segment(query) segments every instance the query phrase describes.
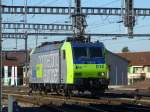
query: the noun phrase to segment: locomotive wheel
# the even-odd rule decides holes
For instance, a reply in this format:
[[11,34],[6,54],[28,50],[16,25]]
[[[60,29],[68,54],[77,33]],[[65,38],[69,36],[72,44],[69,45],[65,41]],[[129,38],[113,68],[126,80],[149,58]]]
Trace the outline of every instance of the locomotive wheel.
[[62,87],[60,86],[62,85],[60,85],[56,87],[56,91],[57,95],[62,95],[64,92]]
[[57,89],[56,91],[57,95],[61,95],[62,93],[60,89]]
[[70,86],[66,86],[65,90],[64,88],[64,93],[65,97],[66,97],[70,98],[72,95],[72,87]]

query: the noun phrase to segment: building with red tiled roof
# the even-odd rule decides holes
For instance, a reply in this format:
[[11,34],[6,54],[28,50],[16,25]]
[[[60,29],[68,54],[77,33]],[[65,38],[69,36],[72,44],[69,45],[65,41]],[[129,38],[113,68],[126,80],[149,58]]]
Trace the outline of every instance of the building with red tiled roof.
[[123,53],[118,53],[118,55],[128,60],[129,60],[128,75],[128,83],[131,84],[135,82],[147,79],[150,79],[150,52],[127,52]]
[[142,66],[150,65],[150,52],[126,52],[124,53],[118,53],[118,55],[130,61],[131,62],[128,64],[133,65],[139,66],[137,65]]
[[16,66],[23,66],[25,63],[26,55],[25,51],[4,51],[3,54],[3,65],[8,66],[13,66],[11,65]]
[[22,86],[23,82],[23,69],[25,65],[26,57],[26,52],[24,51],[3,51],[2,54],[2,63],[3,67],[2,69],[3,75],[3,79],[4,85],[13,85],[11,86],[21,84]]

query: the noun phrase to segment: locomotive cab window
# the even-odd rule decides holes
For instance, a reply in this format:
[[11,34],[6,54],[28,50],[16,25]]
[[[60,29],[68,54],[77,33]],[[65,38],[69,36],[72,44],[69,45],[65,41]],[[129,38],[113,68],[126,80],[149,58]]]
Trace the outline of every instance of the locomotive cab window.
[[64,49],[63,52],[63,59],[66,59],[66,53]]
[[84,58],[87,57],[87,49],[84,47],[74,47],[73,51],[74,53],[74,58],[76,59],[80,58]]
[[103,55],[102,56],[103,52],[102,54],[102,49],[97,47],[93,47],[89,48],[90,50],[90,57],[93,58],[98,57],[102,57]]

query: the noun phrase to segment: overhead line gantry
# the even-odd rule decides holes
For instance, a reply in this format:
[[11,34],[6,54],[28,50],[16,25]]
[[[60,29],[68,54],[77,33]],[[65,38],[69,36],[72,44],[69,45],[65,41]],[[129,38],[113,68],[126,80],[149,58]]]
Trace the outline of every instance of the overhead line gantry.
[[2,23],[2,28],[5,29],[15,29],[19,30],[20,29],[24,29],[39,30],[49,30],[52,31],[50,30],[65,31],[72,31],[73,27],[72,29],[72,25],[64,24],[46,24],[32,23],[25,23],[27,24],[21,23],[8,23],[4,22],[6,23]]
[[[48,7],[44,6],[27,6],[26,9],[27,7],[26,13],[29,14],[46,14],[63,15],[69,15],[70,11],[70,8],[68,7],[56,7],[46,6]],[[122,12],[122,9],[121,8],[105,7],[82,7],[81,10],[82,14],[89,15],[109,15],[120,16]],[[23,14],[25,13],[25,9],[24,6],[9,6],[3,5],[2,8],[2,13],[5,14]],[[150,16],[150,8],[134,8],[133,12],[134,16]],[[75,8],[73,7],[71,7],[71,14],[74,14],[75,12]],[[125,15],[125,8],[123,8],[123,12]]]
[[[69,33],[63,32],[59,33],[53,32],[47,33],[43,32],[45,33],[28,33],[28,36],[37,36],[35,35],[42,36],[52,36],[50,35],[57,36],[72,36],[73,34],[74,33]],[[115,34],[117,33],[112,34],[114,33],[110,34],[96,33],[85,33],[85,36],[89,36],[102,37],[127,37],[130,35],[126,34]],[[4,38],[17,39],[15,38],[20,39],[25,39],[24,34],[25,33],[18,33],[6,32],[8,33],[3,33],[2,36]],[[133,34],[134,37],[150,37],[150,33],[146,33],[148,34]]]

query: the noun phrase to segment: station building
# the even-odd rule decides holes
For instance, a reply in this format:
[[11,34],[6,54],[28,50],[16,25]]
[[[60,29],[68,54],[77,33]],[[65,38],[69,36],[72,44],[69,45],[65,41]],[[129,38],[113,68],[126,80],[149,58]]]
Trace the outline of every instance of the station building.
[[121,57],[126,59],[129,60],[128,71],[128,84],[130,85],[136,83],[138,81],[147,80],[145,79],[150,79],[150,52],[127,52],[123,53],[118,53],[117,55],[121,56]]
[[22,85],[23,83],[23,77],[25,61],[26,54],[25,51],[3,51],[2,54],[2,60],[3,64],[2,62],[3,67],[2,70],[3,84],[6,86],[13,86]]

